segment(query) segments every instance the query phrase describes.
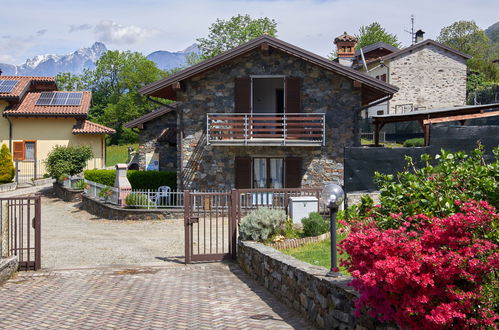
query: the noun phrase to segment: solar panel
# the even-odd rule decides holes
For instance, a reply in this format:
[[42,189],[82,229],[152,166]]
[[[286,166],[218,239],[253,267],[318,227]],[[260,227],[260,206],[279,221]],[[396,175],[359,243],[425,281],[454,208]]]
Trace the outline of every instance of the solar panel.
[[19,80],[0,80],[0,93],[10,93],[15,86],[19,83]]
[[35,105],[49,105],[47,106],[61,105],[78,106],[81,104],[81,100],[84,93],[79,92],[75,93],[63,92],[42,92]]

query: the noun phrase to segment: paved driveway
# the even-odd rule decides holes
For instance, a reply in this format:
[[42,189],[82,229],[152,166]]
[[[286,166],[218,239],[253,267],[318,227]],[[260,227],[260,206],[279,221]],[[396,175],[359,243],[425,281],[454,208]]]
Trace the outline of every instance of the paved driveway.
[[104,220],[79,209],[76,203],[70,203],[64,202],[54,197],[50,190],[44,192],[42,199],[42,268],[53,268],[57,269],[87,266],[110,265],[149,264],[153,265],[164,264],[172,260],[183,260],[184,250],[184,228],[183,219],[158,221],[116,221]]
[[45,271],[20,274],[0,288],[0,328],[10,329],[19,328],[43,328],[112,329],[122,328],[139,329],[161,328],[196,329],[208,328],[267,329],[289,328],[306,329],[311,327],[295,313],[277,301],[264,289],[253,281],[234,264],[217,263],[187,266],[171,263],[167,266],[158,266],[131,268],[112,268]]

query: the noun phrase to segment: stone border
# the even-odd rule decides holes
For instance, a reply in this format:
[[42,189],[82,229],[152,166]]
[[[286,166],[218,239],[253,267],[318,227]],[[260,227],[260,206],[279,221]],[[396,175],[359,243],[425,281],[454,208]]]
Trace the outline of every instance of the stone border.
[[12,191],[17,189],[17,184],[16,182],[12,182],[10,183],[0,184],[0,192],[5,192]]
[[51,178],[45,178],[41,179],[38,179],[33,181],[33,185],[36,186],[41,186],[56,182],[55,181],[55,179]]
[[0,285],[7,281],[18,269],[18,257],[16,256],[6,258],[2,259],[0,257]]
[[104,219],[111,220],[166,220],[183,218],[183,208],[175,209],[128,209],[109,204],[92,197],[83,194],[80,208],[92,214]]
[[65,187],[59,183],[54,181],[53,186],[53,190],[56,196],[66,202],[77,202],[82,200],[82,198],[83,190],[78,190]]
[[330,232],[328,232],[317,236],[305,237],[301,238],[291,239],[286,239],[283,241],[275,243],[268,245],[275,249],[280,250],[284,249],[295,248],[305,245],[305,244],[319,242],[327,239],[330,238]]
[[265,286],[276,298],[299,312],[317,326],[324,329],[354,329],[358,330],[375,329],[398,329],[393,325],[382,324],[364,314],[359,317],[354,316],[355,307],[354,302],[358,297],[358,293],[348,285],[352,278],[348,276],[341,276],[337,278],[324,277],[328,271],[325,267],[315,266],[298,260],[293,257],[284,254],[271,247],[256,242],[246,241],[239,241],[237,258],[242,269],[258,282]]

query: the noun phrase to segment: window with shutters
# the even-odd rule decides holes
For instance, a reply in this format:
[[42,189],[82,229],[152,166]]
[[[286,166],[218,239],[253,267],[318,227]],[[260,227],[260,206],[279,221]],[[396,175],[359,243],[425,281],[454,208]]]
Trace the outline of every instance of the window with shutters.
[[235,185],[236,189],[258,188],[262,189],[269,188],[300,188],[302,176],[302,159],[299,157],[288,157],[284,158],[272,157],[236,157],[235,162]]
[[36,141],[32,140],[29,140],[25,141],[21,141],[13,142],[13,156],[14,160],[21,160],[34,161],[36,158]]

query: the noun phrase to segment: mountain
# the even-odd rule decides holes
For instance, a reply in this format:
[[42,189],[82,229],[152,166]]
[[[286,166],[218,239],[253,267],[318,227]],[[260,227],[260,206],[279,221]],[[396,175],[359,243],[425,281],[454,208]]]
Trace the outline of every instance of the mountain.
[[[64,72],[69,72],[73,74],[79,74],[83,73],[84,69],[93,69],[97,60],[107,51],[107,47],[101,42],[96,42],[90,47],[82,48],[70,54],[64,55],[57,55],[53,54],[43,55],[38,55],[28,60],[23,64],[18,66],[14,65],[0,63],[0,67],[3,75],[41,76],[54,76],[59,73]],[[156,63],[158,67],[164,70],[168,70],[186,65],[188,55],[194,52],[199,53],[198,45],[194,44],[179,52],[159,51],[155,51],[146,57]]]
[[492,25],[485,30],[485,32],[490,39],[495,43],[499,43],[499,22],[496,22],[496,23]]

